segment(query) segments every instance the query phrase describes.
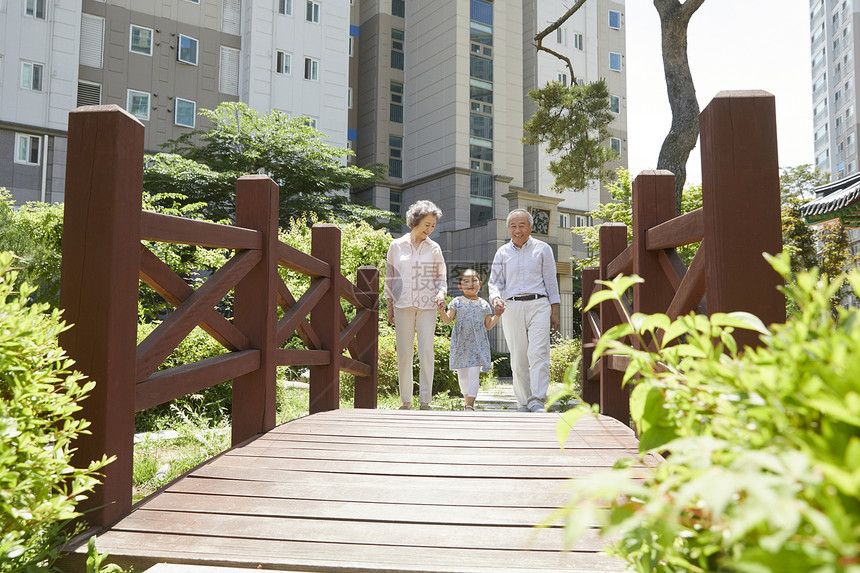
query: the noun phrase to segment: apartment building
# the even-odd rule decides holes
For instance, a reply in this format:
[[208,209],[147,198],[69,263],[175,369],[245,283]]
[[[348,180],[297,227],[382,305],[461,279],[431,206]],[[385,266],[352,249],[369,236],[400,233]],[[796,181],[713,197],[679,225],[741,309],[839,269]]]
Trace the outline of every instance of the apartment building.
[[[358,74],[350,79],[356,109],[349,122],[359,165],[378,161],[389,166],[388,180],[355,192],[355,199],[402,214],[415,200],[428,199],[437,204],[444,213],[433,238],[442,245],[454,286],[458,271],[468,267],[480,269],[486,280],[494,253],[508,238],[504,217],[513,208],[526,208],[536,219],[534,235],[550,244],[555,254],[562,297],[561,315],[564,333],[569,335],[574,302],[571,257],[587,255],[581,240],[570,232],[570,227],[587,223],[587,212],[610,197],[598,181],[584,191],[559,194],[549,190],[553,180],[547,169],[550,158],[542,149],[522,145],[523,125],[534,112],[527,90],[545,86],[548,81],[589,82],[605,77],[612,95],[611,104],[616,116],[610,127],[612,138],[606,142],[622,154],[617,165],[626,165],[626,98],[624,1],[595,0],[587,3],[555,34],[545,40],[545,45],[568,56],[574,64],[575,79],[560,60],[546,53],[538,54],[532,42],[535,35],[566,12],[568,5],[561,0],[526,0],[514,3],[485,0],[435,0],[431,3],[406,0],[356,0],[351,18],[358,34],[355,39]],[[504,348],[497,328],[493,330],[495,347]]]
[[242,101],[262,113],[277,109],[293,116],[304,116],[326,135],[327,144],[346,147],[349,62],[349,0],[133,0],[86,0],[70,3],[57,0],[0,0],[0,184],[10,190],[17,203],[34,200],[63,202],[68,112],[82,105],[117,104],[144,122],[146,151],[161,152],[161,144],[195,128],[208,128],[208,121],[198,113],[200,109],[213,109],[223,101]]
[[858,47],[853,33],[860,8],[856,0],[810,0],[810,32],[812,69],[811,74],[813,105],[813,120],[815,167],[829,173],[832,181],[844,178],[858,171],[856,99],[855,80],[857,67],[854,57]]

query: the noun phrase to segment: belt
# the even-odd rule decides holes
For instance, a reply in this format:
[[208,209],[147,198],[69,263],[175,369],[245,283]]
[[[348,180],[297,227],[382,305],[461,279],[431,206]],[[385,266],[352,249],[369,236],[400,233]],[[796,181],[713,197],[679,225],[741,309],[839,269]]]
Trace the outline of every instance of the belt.
[[542,294],[529,294],[531,295],[526,295],[509,297],[507,300],[518,301],[530,301],[546,297],[546,295]]

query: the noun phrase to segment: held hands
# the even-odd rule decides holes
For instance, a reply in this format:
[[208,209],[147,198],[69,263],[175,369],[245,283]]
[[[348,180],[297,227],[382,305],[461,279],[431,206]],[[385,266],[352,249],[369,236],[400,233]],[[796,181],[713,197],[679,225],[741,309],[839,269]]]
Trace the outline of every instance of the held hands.
[[499,297],[494,299],[493,304],[494,309],[496,316],[500,316],[504,313],[505,309],[505,304],[503,299]]

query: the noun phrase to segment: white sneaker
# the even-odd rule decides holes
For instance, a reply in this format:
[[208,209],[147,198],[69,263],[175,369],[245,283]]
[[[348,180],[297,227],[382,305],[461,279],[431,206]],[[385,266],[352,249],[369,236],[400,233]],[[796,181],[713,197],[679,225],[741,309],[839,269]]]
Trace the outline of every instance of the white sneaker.
[[529,412],[530,411],[536,413],[546,413],[547,411],[542,403],[535,401],[528,407]]

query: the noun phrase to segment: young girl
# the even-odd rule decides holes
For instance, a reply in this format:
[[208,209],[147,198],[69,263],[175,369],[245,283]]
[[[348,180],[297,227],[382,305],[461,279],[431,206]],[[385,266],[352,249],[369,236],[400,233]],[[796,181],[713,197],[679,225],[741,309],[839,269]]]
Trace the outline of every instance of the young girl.
[[439,301],[438,306],[443,321],[447,324],[456,318],[451,339],[449,364],[451,369],[456,371],[465,402],[465,410],[474,412],[474,405],[479,386],[479,376],[481,371],[490,371],[491,367],[489,342],[487,332],[497,324],[503,310],[495,315],[492,307],[488,302],[478,297],[481,282],[476,271],[469,269],[462,273],[457,285],[464,295],[453,299],[446,310],[444,301]]

